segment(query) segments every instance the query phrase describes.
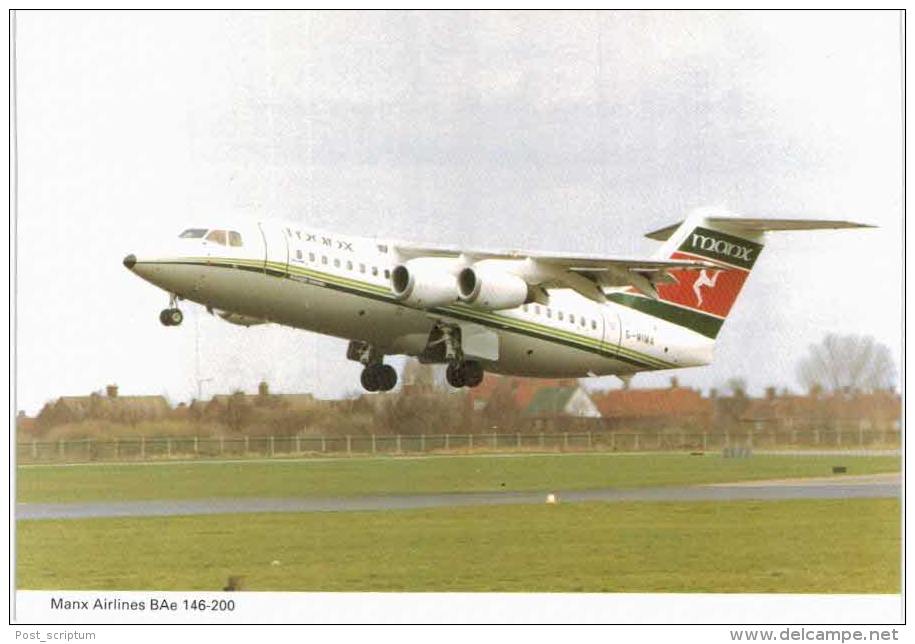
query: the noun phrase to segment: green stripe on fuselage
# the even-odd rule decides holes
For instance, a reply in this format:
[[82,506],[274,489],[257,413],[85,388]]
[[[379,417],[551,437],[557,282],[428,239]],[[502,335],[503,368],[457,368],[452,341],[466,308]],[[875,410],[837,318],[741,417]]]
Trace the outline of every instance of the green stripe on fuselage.
[[[463,304],[457,304],[431,310],[433,312],[504,329],[530,332],[527,334],[536,334],[544,339],[579,348],[585,348],[591,351],[605,356],[618,358],[631,363],[656,369],[676,368],[678,365],[637,352],[625,347],[616,347],[612,350],[607,349],[605,344],[597,339],[549,326],[474,308]],[[290,273],[296,273],[327,283],[334,283],[361,291],[370,291],[374,294],[382,295],[385,301],[404,306],[397,301],[385,287],[327,273],[321,272],[289,264]],[[281,270],[284,265],[276,262],[274,266]]]
[[[650,370],[676,368],[680,366],[621,346],[607,345],[599,340],[553,327],[477,309],[463,304],[456,304],[446,307],[432,309],[432,312],[502,330],[507,330],[619,360]],[[202,258],[183,258],[179,260],[162,260],[154,263],[196,265],[264,272],[275,276],[304,277],[327,287],[384,302],[410,308],[395,299],[388,288],[378,285],[298,266],[293,263],[266,262],[246,259]]]
[[633,295],[625,293],[612,293],[607,295],[609,300],[621,305],[687,328],[703,335],[711,339],[715,339],[724,321],[718,318],[672,305],[663,301]]

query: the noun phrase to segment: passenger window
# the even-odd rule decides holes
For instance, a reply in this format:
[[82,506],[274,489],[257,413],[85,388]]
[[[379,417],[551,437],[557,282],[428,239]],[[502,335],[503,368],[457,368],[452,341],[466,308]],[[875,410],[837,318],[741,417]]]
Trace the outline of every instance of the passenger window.
[[377,276],[378,274],[378,268],[374,266],[372,268],[372,274],[373,276]]
[[390,271],[387,269],[384,270],[384,275],[386,279],[390,279]]
[[546,315],[548,318],[552,318],[552,312],[550,308],[546,308]]
[[575,323],[575,318],[574,314],[570,314],[569,320],[570,318],[570,323],[574,325]]
[[587,327],[586,326],[586,321],[584,317],[581,317],[580,320],[580,326],[583,328]]
[[557,316],[558,320],[563,321],[564,319],[564,315],[562,311],[561,311],[557,313]]
[[522,306],[522,310],[525,312],[529,311],[528,310],[528,308],[527,304],[525,304]]
[[347,261],[346,263],[346,267],[349,271],[353,270],[353,264],[351,261]]
[[298,260],[302,260],[303,259],[303,255],[301,250],[296,250],[296,257]]
[[196,228],[192,228],[186,230],[179,235],[179,238],[199,238],[204,237],[208,229]]
[[315,254],[310,252],[308,256],[310,262],[315,262]]
[[334,266],[334,267],[339,268],[340,266],[340,260],[335,258],[333,262]]
[[242,247],[242,238],[240,234],[236,231],[229,231],[228,233],[229,245],[233,247]]
[[540,309],[538,305],[534,305],[534,313],[538,315],[540,314]]
[[594,330],[596,330],[597,326],[595,321],[592,318],[591,323],[591,328]]
[[359,266],[359,272],[364,274],[366,269],[365,264],[360,263]]
[[225,246],[227,243],[225,230],[214,230],[207,234],[205,240],[213,242]]
[[321,262],[324,266],[325,265],[328,263],[327,258],[326,256],[322,256],[321,258]]

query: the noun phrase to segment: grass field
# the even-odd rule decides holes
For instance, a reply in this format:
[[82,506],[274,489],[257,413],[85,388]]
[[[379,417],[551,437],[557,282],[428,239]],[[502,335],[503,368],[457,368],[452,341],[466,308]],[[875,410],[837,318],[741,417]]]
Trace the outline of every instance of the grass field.
[[17,526],[17,586],[21,589],[107,589],[220,590],[230,575],[242,575],[244,590],[347,591],[428,591],[900,593],[900,504],[898,500],[856,500],[702,503],[634,503],[477,507],[378,512],[243,515],[19,522]]
[[827,456],[759,455],[745,459],[726,459],[718,455],[695,456],[672,454],[594,454],[475,456],[452,457],[251,461],[57,466],[20,466],[17,471],[17,501],[22,502],[60,502],[233,497],[284,497],[463,492],[503,490],[528,491],[695,484],[791,477],[830,476],[832,465],[846,465],[849,475],[900,471],[899,456]]

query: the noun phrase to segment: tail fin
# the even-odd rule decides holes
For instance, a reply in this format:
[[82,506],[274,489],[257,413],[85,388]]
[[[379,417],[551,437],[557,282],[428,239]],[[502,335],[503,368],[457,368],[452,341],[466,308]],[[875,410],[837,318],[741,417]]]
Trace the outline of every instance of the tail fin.
[[766,231],[827,229],[869,227],[849,222],[822,220],[749,219],[714,214],[708,211],[698,211],[691,214],[685,221],[648,234],[647,237],[665,242],[656,255],[659,258],[700,260],[712,263],[717,267],[696,271],[671,271],[672,281],[657,286],[658,296],[657,315],[714,339],[742,289],[764,246]]

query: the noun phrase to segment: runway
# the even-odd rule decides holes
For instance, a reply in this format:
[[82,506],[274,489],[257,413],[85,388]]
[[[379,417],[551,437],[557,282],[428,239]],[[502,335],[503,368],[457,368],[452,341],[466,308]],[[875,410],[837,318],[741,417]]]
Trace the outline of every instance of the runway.
[[708,485],[597,489],[568,491],[548,490],[537,492],[502,492],[368,496],[325,498],[213,498],[205,499],[74,503],[17,503],[16,520],[79,519],[114,517],[142,517],[250,513],[342,512],[421,509],[426,508],[544,503],[548,493],[554,493],[560,503],[590,502],[678,502],[811,499],[898,498],[901,494],[901,478],[899,473],[877,475],[747,482]]

